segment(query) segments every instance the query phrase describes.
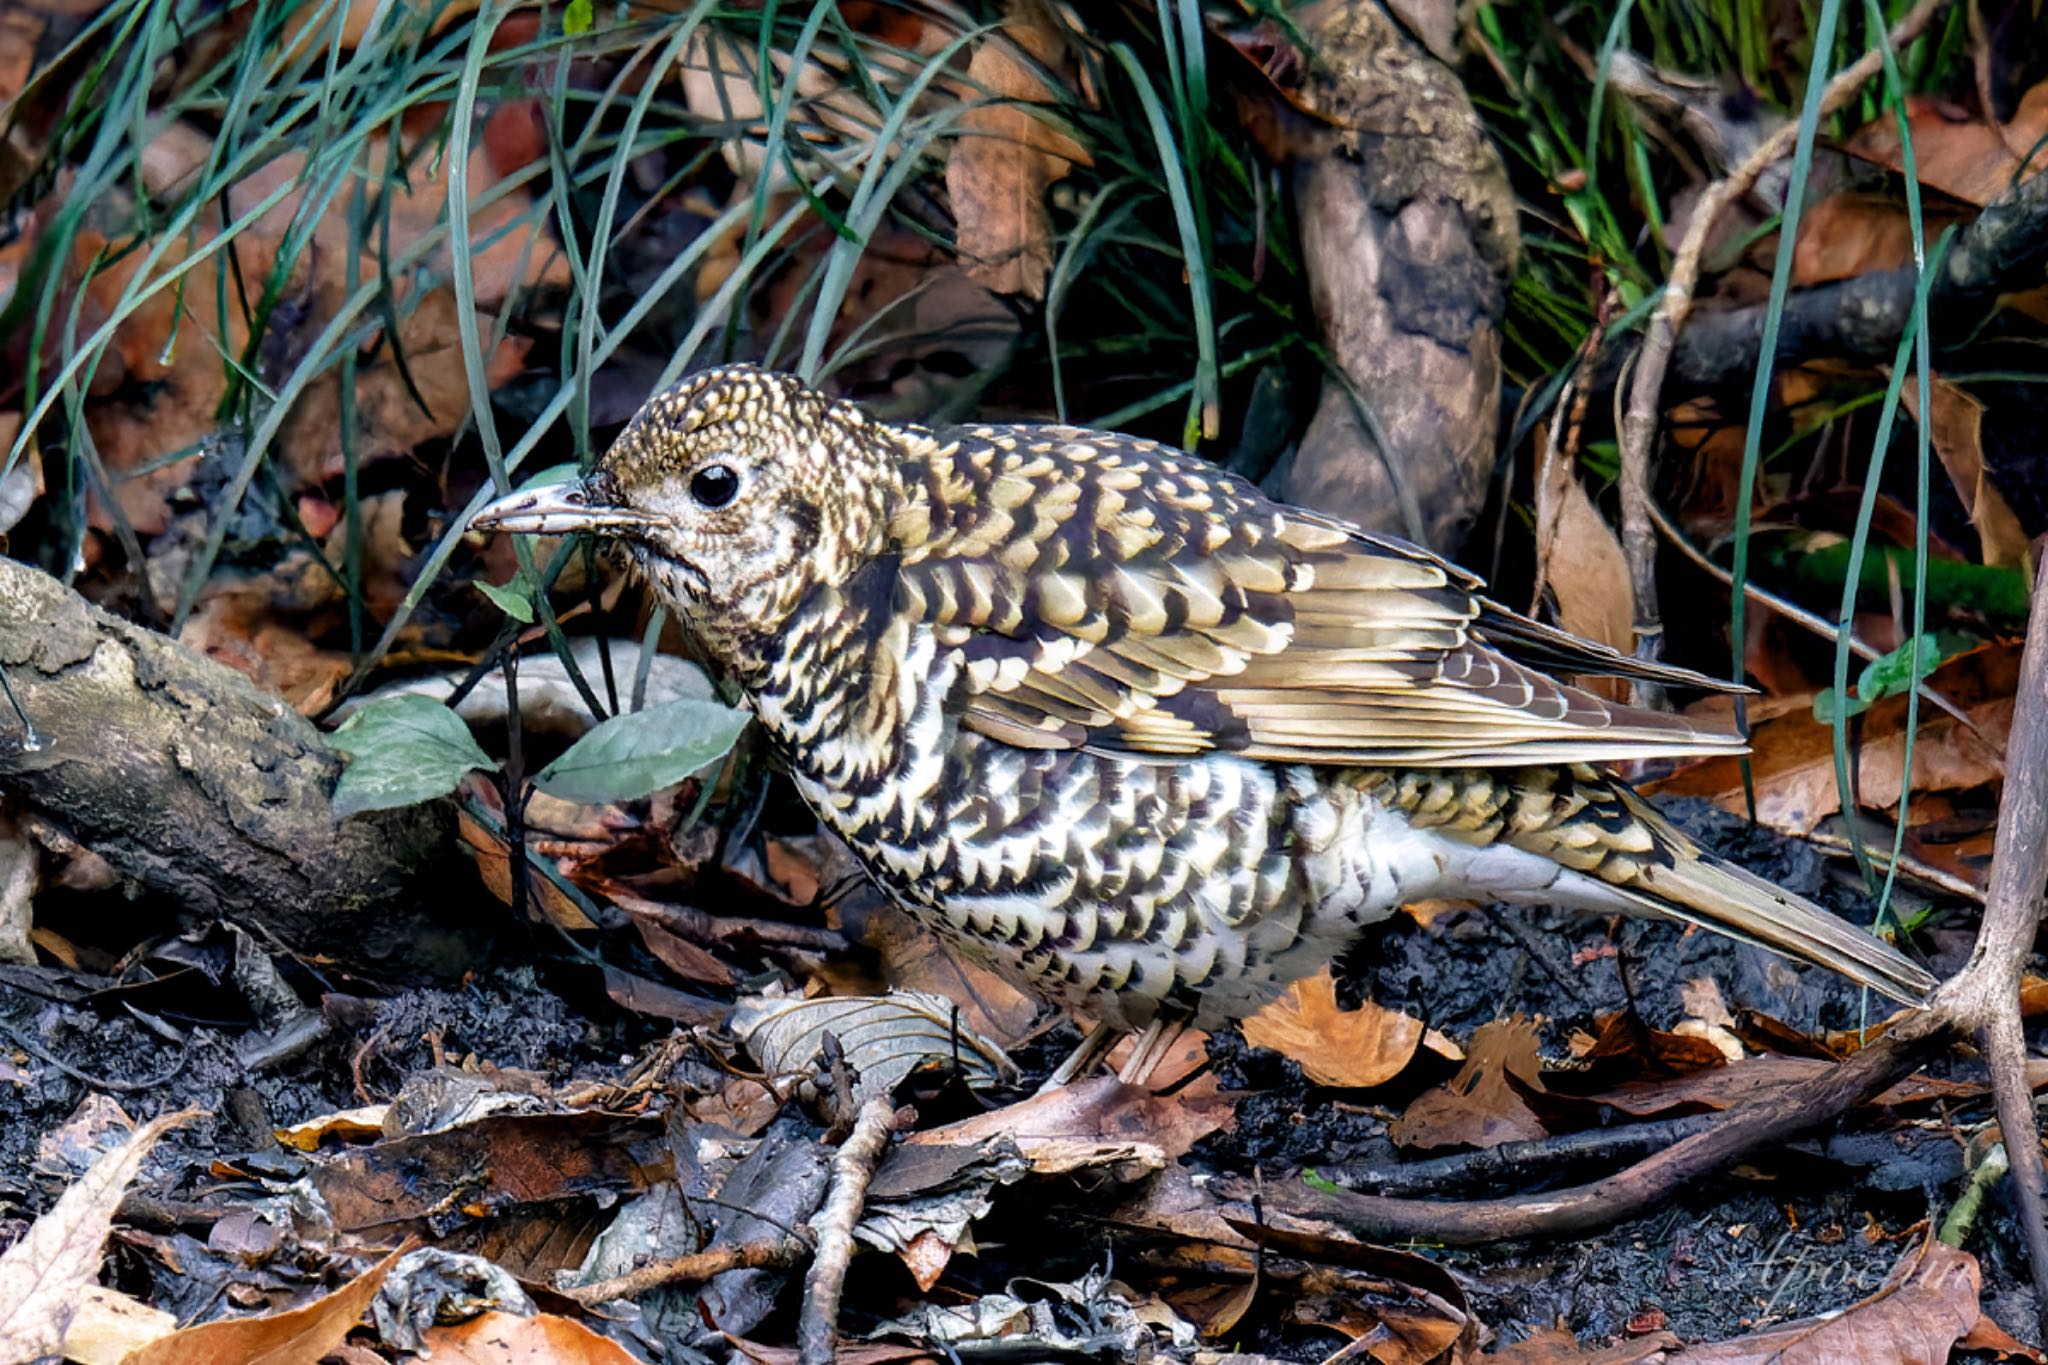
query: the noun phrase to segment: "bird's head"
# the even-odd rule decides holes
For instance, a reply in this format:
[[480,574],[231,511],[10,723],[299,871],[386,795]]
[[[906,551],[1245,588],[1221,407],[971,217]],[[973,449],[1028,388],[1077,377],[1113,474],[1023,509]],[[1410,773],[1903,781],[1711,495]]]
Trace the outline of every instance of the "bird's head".
[[650,401],[586,478],[515,493],[485,506],[470,522],[477,529],[556,535],[580,531],[622,540],[661,595],[715,654],[775,634],[814,588],[842,585],[881,548],[891,501],[898,495],[898,432],[792,378],[747,365],[702,371]]

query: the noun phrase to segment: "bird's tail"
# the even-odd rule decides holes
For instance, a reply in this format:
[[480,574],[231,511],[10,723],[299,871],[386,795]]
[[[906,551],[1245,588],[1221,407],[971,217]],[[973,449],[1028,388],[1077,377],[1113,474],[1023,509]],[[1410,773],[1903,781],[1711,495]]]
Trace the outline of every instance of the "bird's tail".
[[1885,942],[1776,885],[1705,852],[1624,783],[1583,764],[1503,769],[1410,769],[1369,776],[1372,799],[1402,815],[1409,825],[1479,849],[1504,844],[1568,870],[1562,879],[1552,865],[1543,881],[1512,884],[1496,873],[1473,887],[1510,899],[1678,919],[1826,968],[1903,1003],[1921,1005],[1939,983],[1935,977]]
[[1831,970],[1903,1004],[1922,1005],[1939,982],[1937,978],[1884,941],[1768,881],[1701,850],[1625,786],[1613,782],[1611,790],[1652,835],[1657,855],[1636,861],[1630,876],[1619,867],[1601,870],[1612,888],[1650,913],[1680,919]]

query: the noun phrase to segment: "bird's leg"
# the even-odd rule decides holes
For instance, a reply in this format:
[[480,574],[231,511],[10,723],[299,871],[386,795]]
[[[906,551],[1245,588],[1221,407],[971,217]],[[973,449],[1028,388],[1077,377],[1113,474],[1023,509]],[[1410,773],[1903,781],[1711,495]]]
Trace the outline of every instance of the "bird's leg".
[[1166,1060],[1188,1026],[1187,1018],[1162,1011],[1139,1034],[1130,1056],[1119,1071],[1119,1080],[1131,1086],[1145,1086],[1153,1072]]
[[1104,1020],[1096,1024],[1077,1047],[1047,1078],[1036,1093],[1043,1095],[1070,1083],[1091,1070],[1107,1056],[1126,1031]]

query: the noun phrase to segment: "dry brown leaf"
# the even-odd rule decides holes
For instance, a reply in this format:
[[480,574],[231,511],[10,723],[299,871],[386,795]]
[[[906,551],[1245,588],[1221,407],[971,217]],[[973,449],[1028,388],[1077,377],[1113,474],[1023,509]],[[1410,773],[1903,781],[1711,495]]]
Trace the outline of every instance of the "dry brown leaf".
[[[1930,387],[1932,414],[1930,441],[1980,538],[1983,563],[1995,566],[2024,567],[2030,540],[2005,498],[1987,476],[1982,443],[1983,404],[1956,386],[1938,379]],[[1901,394],[1907,409],[1919,421],[1917,385],[1908,384]]]
[[[1968,790],[1998,780],[2017,678],[2018,647],[2003,644],[1984,647],[1948,661],[1929,678],[1929,685],[1957,703],[1978,729],[1975,734],[1947,715],[1922,706],[1913,756],[1912,791]],[[1814,719],[1809,705],[1757,725],[1751,735],[1758,821],[1779,832],[1804,837],[1841,808],[1834,769],[1832,728]],[[1856,787],[1863,805],[1872,810],[1896,809],[1904,776],[1906,698],[1896,697],[1881,700],[1860,718]],[[1643,785],[1646,794],[1701,796],[1734,813],[1746,810],[1740,758],[1710,758]]]
[[295,1365],[320,1359],[337,1348],[365,1314],[386,1277],[406,1248],[395,1249],[350,1283],[300,1308],[255,1318],[216,1321],[180,1330],[146,1345],[126,1358],[124,1365]]
[[1075,1143],[1118,1142],[1142,1144],[1169,1161],[1185,1154],[1197,1141],[1233,1121],[1232,1105],[1220,1097],[1190,1099],[1185,1091],[1169,1096],[1121,1083],[1114,1075],[1087,1079],[969,1119],[912,1134],[907,1143],[971,1146],[999,1137],[1009,1137],[1028,1162],[1064,1163],[1072,1158]]
[[1981,1276],[1975,1258],[1930,1237],[1906,1253],[1878,1292],[1836,1315],[1789,1324],[1722,1343],[1691,1348],[1671,1357],[1671,1365],[1825,1365],[1852,1360],[1860,1365],[1945,1365],[1955,1344],[1967,1336],[1983,1317],[1979,1303]]
[[[117,328],[113,346],[93,378],[86,419],[111,473],[136,476],[117,480],[116,498],[130,523],[148,535],[165,528],[170,495],[189,481],[196,456],[157,467],[163,456],[198,444],[220,426],[215,414],[229,386],[222,355],[244,356],[250,340],[238,282],[272,272],[304,195],[295,187],[239,235],[232,258],[219,252],[185,274],[177,287],[157,290]],[[357,453],[362,462],[407,455],[425,440],[452,434],[468,415],[469,399],[452,288],[444,283],[423,297],[408,297],[410,278],[398,276],[398,335],[361,348],[356,397]],[[503,384],[522,369],[529,340],[495,336],[497,306],[514,287],[568,282],[566,260],[543,227],[513,227],[531,208],[530,196],[515,190],[472,212],[473,272],[490,385]],[[349,240],[344,187],[287,270],[260,364],[273,381],[300,358],[348,297]],[[340,374],[331,368],[307,388],[280,429],[277,450],[292,492],[341,476]],[[434,179],[417,173],[391,193],[390,245],[395,254],[415,245],[446,214],[446,171]],[[80,307],[82,330],[109,318],[149,253],[109,252],[110,262],[92,274]],[[191,130],[175,124],[144,162],[150,191],[167,194],[192,169]],[[287,151],[236,184],[223,201],[246,207],[295,181],[306,168],[303,154]],[[221,229],[220,213],[211,209],[194,235],[172,243],[155,270],[172,271]],[[485,149],[477,148],[465,169],[473,204],[502,177]],[[72,261],[81,277],[111,246],[97,231],[80,233]],[[421,267],[445,281],[452,261],[445,244],[423,256]],[[381,194],[384,142],[369,149],[365,171]],[[426,407],[423,412],[393,357],[398,349]],[[375,262],[363,262],[360,278],[376,279]]]
[[119,1202],[156,1142],[172,1128],[194,1117],[193,1111],[180,1111],[148,1122],[94,1162],[0,1259],[0,1360],[34,1360],[60,1352],[83,1290],[98,1280],[103,1245]]
[[1419,1096],[1389,1128],[1389,1136],[1399,1147],[1429,1149],[1453,1146],[1488,1148],[1510,1141],[1539,1139],[1547,1130],[1517,1090],[1516,1082],[1533,1091],[1543,1092],[1537,1022],[1519,1015],[1484,1025],[1475,1032],[1465,1064],[1453,1079]]
[[[2042,168],[2038,156],[2026,165],[2022,157],[2048,134],[2048,81],[2023,95],[2011,121],[2002,127],[1933,95],[1908,96],[1907,109],[1919,182],[1981,207],[2004,195],[2018,179],[2027,179]],[[1904,172],[1896,119],[1888,112],[1854,135],[1847,149],[1896,172]]]
[[[1794,255],[1792,280],[1796,288],[1851,278],[1875,271],[1888,271],[1909,264],[1913,258],[1910,222],[1903,204],[1892,197],[1844,190],[1826,197],[1802,213]],[[1931,238],[1944,225],[1938,216],[1930,215],[1926,230]]]
[[980,99],[1004,102],[980,104],[963,111],[945,173],[956,226],[956,242],[970,279],[998,293],[1043,298],[1054,255],[1050,213],[1045,201],[1046,190],[1075,166],[1092,164],[1084,149],[1055,125],[1019,105],[1051,103],[1059,94],[1018,52],[1019,48],[1040,66],[1057,71],[1068,47],[1056,17],[1038,0],[1012,0],[1002,30],[979,42],[966,72]]
[[457,1365],[641,1365],[637,1358],[618,1344],[571,1319],[547,1313],[527,1317],[505,1312],[489,1312],[460,1325],[430,1328],[423,1336],[433,1361]]
[[64,1337],[62,1355],[79,1365],[122,1365],[135,1351],[177,1330],[176,1316],[119,1292],[96,1284],[87,1286],[79,1295],[76,1310]]
[[[458,835],[473,853],[478,873],[486,888],[503,904],[512,905],[513,887],[509,844],[463,808],[457,807]],[[590,930],[596,927],[581,908],[561,887],[534,867],[535,857],[530,849],[527,870],[529,914],[536,912],[548,922],[568,931]],[[459,793],[477,800],[493,814],[502,817],[502,802],[495,783],[477,773],[464,778]]]
[[1271,1049],[1298,1063],[1309,1078],[1321,1085],[1364,1088],[1384,1084],[1400,1074],[1415,1056],[1426,1028],[1420,1019],[1367,1002],[1357,1011],[1341,1009],[1328,969],[1296,982],[1279,998],[1242,1023],[1244,1039],[1253,1046]]
[[362,1141],[374,1141],[384,1136],[386,1119],[390,1105],[376,1104],[330,1113],[298,1124],[273,1129],[273,1135],[278,1142],[299,1151],[314,1152],[331,1139],[337,1144]]
[[[1620,543],[1566,460],[1546,459],[1537,490],[1538,546],[1538,594],[1546,584],[1556,597],[1560,625],[1572,632],[1628,653],[1634,646],[1633,607],[1626,562]],[[1626,695],[1626,684],[1620,679],[1588,678],[1583,686],[1616,700]]]
[[[877,959],[873,973],[851,958],[825,963],[815,975],[836,995],[874,994],[889,989],[942,994],[960,1006],[962,1024],[1008,1047],[1017,1043],[1033,1030],[1041,1005],[1006,979],[952,952],[938,937],[892,905],[880,901],[842,907],[840,926],[850,940],[872,951]],[[843,874],[838,866],[827,866],[826,883]]]

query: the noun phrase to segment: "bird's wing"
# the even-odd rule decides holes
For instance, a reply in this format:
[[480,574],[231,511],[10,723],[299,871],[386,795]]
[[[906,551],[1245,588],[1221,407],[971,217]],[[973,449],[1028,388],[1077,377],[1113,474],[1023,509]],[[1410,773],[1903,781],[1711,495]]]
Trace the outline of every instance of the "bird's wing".
[[1703,686],[1723,685],[1683,670],[1642,665],[1606,648],[1526,619],[1482,597],[1480,580],[1424,549],[1269,500],[1244,481],[1150,442],[1068,428],[965,427],[933,432],[926,458],[905,468],[914,493],[890,524],[899,559],[895,608],[934,627],[940,647],[960,650],[963,663],[953,698],[964,725],[1018,746],[1090,749],[1161,760],[1220,750],[1266,760],[1429,766],[1578,762],[1741,751],[1739,736],[1703,729],[1680,717],[1617,705],[1538,671],[1599,673]]

